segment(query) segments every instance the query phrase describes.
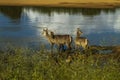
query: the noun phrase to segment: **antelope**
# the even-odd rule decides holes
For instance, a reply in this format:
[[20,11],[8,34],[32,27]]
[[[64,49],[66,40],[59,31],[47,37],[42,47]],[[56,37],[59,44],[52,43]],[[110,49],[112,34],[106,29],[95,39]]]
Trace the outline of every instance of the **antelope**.
[[54,32],[50,31],[50,35],[48,32],[48,29],[43,29],[43,34],[47,39],[51,45],[51,52],[53,49],[54,44],[56,44],[57,45],[59,50],[60,50],[60,47],[64,45],[66,45],[69,50],[71,48],[72,38],[71,36],[67,34],[65,35],[55,35]]
[[77,28],[75,41],[75,44],[77,48],[81,46],[84,50],[85,49],[88,47],[88,39],[84,37],[80,37],[83,32],[78,28]]

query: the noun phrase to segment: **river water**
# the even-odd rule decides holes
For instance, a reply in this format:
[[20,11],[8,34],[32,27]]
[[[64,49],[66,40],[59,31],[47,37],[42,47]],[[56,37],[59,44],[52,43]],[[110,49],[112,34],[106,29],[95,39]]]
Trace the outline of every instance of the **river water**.
[[91,46],[92,45],[102,45],[107,46],[120,45],[120,9],[93,9],[73,8],[60,8],[36,7],[9,7],[4,6],[0,7],[0,47],[7,46],[5,45],[10,45],[18,47],[23,47],[38,48],[42,45],[49,46],[49,44],[46,39],[42,36],[42,29],[45,27],[53,31],[57,34],[70,34],[74,39],[75,37],[75,31],[78,27],[79,28],[82,30],[83,34],[82,36],[87,38],[89,41]]

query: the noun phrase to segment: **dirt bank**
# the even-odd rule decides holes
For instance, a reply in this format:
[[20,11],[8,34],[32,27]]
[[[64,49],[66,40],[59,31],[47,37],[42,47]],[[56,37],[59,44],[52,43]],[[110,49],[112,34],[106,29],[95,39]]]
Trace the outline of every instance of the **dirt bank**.
[[76,7],[79,8],[77,7],[84,8],[113,8],[120,7],[120,0],[0,0],[0,5],[3,6],[38,6],[53,7]]

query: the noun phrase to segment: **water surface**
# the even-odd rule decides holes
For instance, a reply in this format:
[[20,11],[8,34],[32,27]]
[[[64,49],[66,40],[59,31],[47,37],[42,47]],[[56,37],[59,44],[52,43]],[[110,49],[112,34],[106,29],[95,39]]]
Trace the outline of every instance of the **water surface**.
[[35,7],[7,7],[3,6],[5,7],[0,7],[0,47],[2,47],[9,44],[18,47],[25,47],[38,48],[43,44],[47,46],[48,44],[47,40],[42,36],[41,32],[44,27],[46,27],[51,30],[55,31],[56,34],[69,34],[73,36],[74,39],[75,37],[75,29],[79,27],[83,32],[83,36],[89,39],[90,45],[103,45],[107,46],[116,45],[120,45],[120,36],[119,38],[120,32],[120,9],[92,9],[72,8],[55,8]]

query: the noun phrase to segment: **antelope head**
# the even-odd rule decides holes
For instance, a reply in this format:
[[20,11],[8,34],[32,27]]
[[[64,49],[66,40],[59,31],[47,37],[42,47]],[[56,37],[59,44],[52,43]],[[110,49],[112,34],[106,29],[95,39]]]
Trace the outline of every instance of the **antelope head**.
[[77,28],[77,35],[80,36],[83,32],[79,29],[81,28]]
[[50,31],[50,35],[53,39],[54,37],[54,32]]
[[47,36],[48,34],[48,29],[46,28],[44,28],[42,34],[42,35]]

